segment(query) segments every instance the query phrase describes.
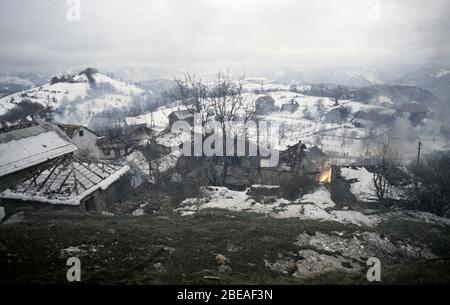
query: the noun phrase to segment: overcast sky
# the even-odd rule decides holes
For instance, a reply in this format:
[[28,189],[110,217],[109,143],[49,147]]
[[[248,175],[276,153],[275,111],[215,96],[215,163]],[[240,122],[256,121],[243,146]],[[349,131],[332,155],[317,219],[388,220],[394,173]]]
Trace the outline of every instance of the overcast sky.
[[450,0],[229,0],[81,0],[81,22],[71,22],[67,20],[68,5],[66,0],[0,0],[0,64],[3,69],[15,70],[50,69],[65,69],[92,66],[111,68],[145,66],[161,66],[170,69],[222,69],[228,67],[263,67],[290,66],[295,68],[312,65],[411,65],[434,64],[450,65]]

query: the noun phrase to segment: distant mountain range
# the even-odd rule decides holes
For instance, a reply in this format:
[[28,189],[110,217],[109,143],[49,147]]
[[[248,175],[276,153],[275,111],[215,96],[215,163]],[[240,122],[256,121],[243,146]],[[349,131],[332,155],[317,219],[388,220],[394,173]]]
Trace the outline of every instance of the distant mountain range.
[[0,73],[0,97],[21,91],[37,86],[42,85],[49,81],[49,76],[41,74],[37,74],[31,73],[27,74],[23,73],[16,74],[6,73]]
[[428,90],[442,100],[448,104],[450,104],[450,69],[436,68],[431,69],[423,69],[419,70],[409,73],[395,81],[396,84],[401,85],[412,86],[416,86]]

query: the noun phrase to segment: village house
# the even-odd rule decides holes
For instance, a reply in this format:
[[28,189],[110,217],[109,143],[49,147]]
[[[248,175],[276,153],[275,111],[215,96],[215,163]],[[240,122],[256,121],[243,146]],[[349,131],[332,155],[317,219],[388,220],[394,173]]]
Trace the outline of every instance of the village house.
[[144,145],[155,135],[155,131],[148,127],[147,124],[137,124],[135,125],[126,125],[125,130],[125,134],[128,139],[136,145]]
[[331,123],[340,123],[342,120],[342,115],[340,109],[336,107],[331,109],[327,112],[325,113],[324,118],[324,122]]
[[134,125],[126,125],[120,128],[110,129],[106,132],[105,136],[98,138],[96,144],[99,148],[101,155],[100,159],[111,160],[119,159],[127,155],[137,146],[144,146],[155,136],[156,132],[150,128],[145,124],[138,124]]
[[194,124],[194,116],[191,111],[187,110],[180,110],[176,111],[171,112],[168,117],[169,119],[169,129],[172,128],[173,124],[178,121],[184,121],[188,123],[189,125],[193,126]]
[[73,153],[78,150],[77,146],[73,144],[67,135],[63,132],[55,125],[42,121],[35,121],[0,129],[0,191],[15,185],[19,181],[29,174],[40,170],[40,168],[52,160],[64,155]]
[[417,125],[421,123],[424,118],[425,120],[425,118],[429,112],[429,110],[427,106],[418,104],[419,103],[413,102],[409,102],[411,103],[405,103],[397,107],[396,108],[396,115],[400,117],[404,117],[407,116],[413,124]]
[[257,98],[255,102],[255,113],[259,115],[263,115],[268,114],[274,111],[275,111],[275,101],[271,96],[267,95],[266,96],[262,96]]
[[299,106],[298,102],[292,99],[292,100],[287,103],[283,104],[281,108],[281,111],[284,112],[290,112],[292,113],[296,111],[299,107]]
[[80,125],[62,124],[58,124],[58,125],[72,141],[78,148],[77,154],[81,156],[96,159],[102,159],[102,152],[98,146],[97,141],[100,137],[97,133],[86,127]]
[[21,182],[3,191],[0,195],[1,203],[5,208],[5,214],[11,214],[15,209],[23,206],[40,207],[46,206],[63,207],[69,207],[89,211],[101,211],[111,207],[112,204],[119,203],[129,191],[131,185],[125,176],[131,168],[127,165],[117,164],[109,162],[90,161],[84,159],[80,159],[72,154],[66,154],[51,161],[39,170],[29,175]]
[[320,148],[316,146],[313,146],[308,149],[307,149],[305,153],[305,157],[309,160],[315,162],[322,163],[330,158],[329,157],[329,156],[323,152]]
[[6,215],[10,215],[22,207],[67,207],[84,210],[103,210],[113,204],[121,202],[130,192],[132,186],[129,174],[130,166],[117,163],[96,161],[76,156],[78,148],[65,133],[66,131],[73,135],[85,129],[73,127],[73,133],[67,128],[64,133],[58,126],[40,120],[18,125],[3,127],[0,131],[0,204]]
[[133,144],[129,141],[122,135],[118,134],[116,132],[108,134],[107,136],[105,136],[97,139],[96,145],[98,146],[101,152],[101,159],[106,160],[116,160],[128,154],[128,152],[132,150]]
[[159,152],[158,148],[150,146],[145,147],[140,147],[132,152],[125,158],[128,164],[145,180],[151,183],[153,183],[164,180],[170,179],[175,172],[175,168],[178,160],[181,155],[180,151],[168,154],[163,154]]
[[350,121],[353,126],[359,128],[366,128],[371,129],[375,128],[381,124],[391,124],[395,121],[395,117],[393,113],[384,111],[381,111],[377,109],[372,109],[367,111],[359,111],[355,113]]
[[297,144],[290,146],[288,146],[286,150],[280,152],[279,157],[279,166],[286,168],[301,169],[301,166],[306,156],[305,154],[306,146],[300,140]]

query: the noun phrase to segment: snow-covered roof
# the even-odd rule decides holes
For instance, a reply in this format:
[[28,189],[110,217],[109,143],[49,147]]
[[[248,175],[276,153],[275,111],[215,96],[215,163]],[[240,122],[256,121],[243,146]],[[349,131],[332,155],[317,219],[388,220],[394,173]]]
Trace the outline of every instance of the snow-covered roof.
[[77,147],[56,127],[50,124],[43,123],[38,125],[22,129],[18,129],[0,134],[0,177],[10,174],[15,172],[44,162],[69,153],[76,151]]
[[82,200],[94,192],[99,189],[105,190],[113,183],[130,170],[130,166],[97,161],[95,162],[79,159],[72,155],[66,155],[53,160],[46,168],[31,176],[24,182],[0,194],[0,198],[41,202],[53,204],[79,205]]
[[169,117],[173,117],[180,120],[184,120],[190,118],[194,116],[189,110],[177,110],[179,111],[175,111],[170,114]]

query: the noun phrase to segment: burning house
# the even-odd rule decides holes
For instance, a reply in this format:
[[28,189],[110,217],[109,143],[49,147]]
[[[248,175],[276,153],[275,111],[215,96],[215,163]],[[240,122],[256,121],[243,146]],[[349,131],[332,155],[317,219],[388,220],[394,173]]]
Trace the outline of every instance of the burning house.
[[331,166],[325,166],[318,175],[316,180],[321,184],[328,184],[332,183],[333,173],[333,167]]

